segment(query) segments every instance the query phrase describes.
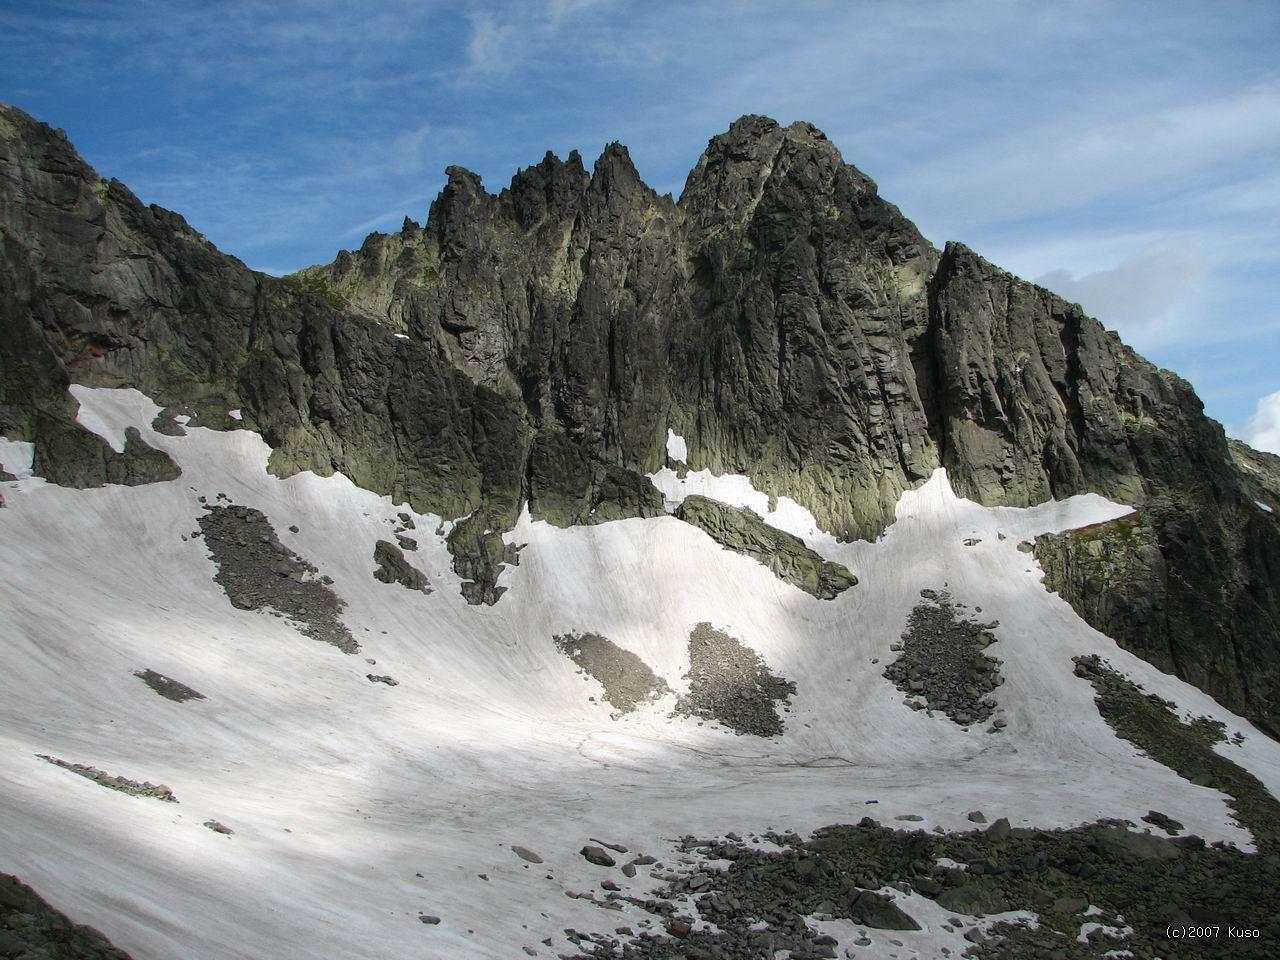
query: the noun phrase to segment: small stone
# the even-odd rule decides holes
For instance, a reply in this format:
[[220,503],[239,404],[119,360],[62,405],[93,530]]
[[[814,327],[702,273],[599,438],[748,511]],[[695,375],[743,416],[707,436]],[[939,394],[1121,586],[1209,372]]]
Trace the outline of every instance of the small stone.
[[672,936],[681,939],[685,938],[692,932],[692,925],[688,921],[680,920],[674,920],[668,924],[667,929]]
[[987,836],[994,841],[998,841],[1003,840],[1009,837],[1011,832],[1011,827],[1008,819],[1002,817],[993,822],[985,831]]
[[436,925],[440,924],[441,920],[438,916],[422,914],[420,914],[419,919],[421,923],[429,925]]
[[1152,810],[1146,815],[1141,818],[1144,822],[1149,823],[1162,829],[1170,833],[1177,833],[1184,829],[1184,825],[1180,822],[1169,817],[1161,812]]
[[580,850],[580,855],[585,858],[588,862],[602,866],[611,867],[616,865],[616,860],[607,853],[600,846],[586,845]]
[[967,819],[971,822],[979,824],[985,824],[987,819],[981,810],[975,810],[967,813]]
[[544,862],[542,858],[536,853],[522,846],[516,845],[512,845],[511,850],[521,859],[529,863],[540,864]]
[[593,842],[609,850],[622,854],[626,854],[628,850],[625,846],[613,843],[606,842],[593,837],[594,838],[590,838]]

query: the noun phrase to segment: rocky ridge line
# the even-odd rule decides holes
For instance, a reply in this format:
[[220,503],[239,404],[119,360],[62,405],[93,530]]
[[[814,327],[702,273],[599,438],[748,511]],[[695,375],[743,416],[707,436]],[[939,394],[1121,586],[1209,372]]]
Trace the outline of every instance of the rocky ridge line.
[[609,145],[588,173],[579,156],[547,157],[492,195],[474,174],[454,166],[427,219],[290,278],[269,278],[218,252],[176,214],[140,203],[120,182],[100,179],[60,134],[11,107],[0,107],[0,343],[0,434],[36,444],[37,473],[74,487],[104,482],[102,441],[78,425],[67,384],[136,387],[167,408],[190,410],[197,423],[228,425],[232,408],[271,445],[274,473],[342,471],[358,485],[444,517],[458,518],[448,541],[469,602],[495,603],[501,566],[513,561],[502,540],[524,506],[561,524],[657,514],[660,507],[643,477],[664,464],[667,428],[687,439],[689,468],[749,475],[765,493],[792,496],[838,537],[874,536],[885,527],[901,494],[944,465],[958,493],[988,504],[1027,505],[1090,490],[1139,507],[1161,561],[1134,569],[1134,607],[1157,611],[1162,591],[1178,584],[1172,615],[1107,624],[1138,652],[1168,648],[1167,667],[1275,733],[1280,694],[1274,668],[1280,646],[1280,519],[1255,506],[1260,492],[1186,382],[1149,364],[1076,306],[995,267],[959,243],[937,250],[812,125],[745,116],[710,141],[677,203],[643,184],[623,146]]

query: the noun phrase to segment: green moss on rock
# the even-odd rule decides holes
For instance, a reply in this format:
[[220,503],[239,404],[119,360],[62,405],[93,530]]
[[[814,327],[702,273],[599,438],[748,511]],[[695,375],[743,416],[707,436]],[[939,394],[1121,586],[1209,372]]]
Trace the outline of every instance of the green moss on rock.
[[799,537],[768,525],[749,509],[732,507],[705,497],[695,495],[686,498],[674,513],[676,517],[699,528],[724,547],[757,560],[778,577],[819,599],[830,600],[857,583],[857,578],[841,564],[826,560],[805,545]]

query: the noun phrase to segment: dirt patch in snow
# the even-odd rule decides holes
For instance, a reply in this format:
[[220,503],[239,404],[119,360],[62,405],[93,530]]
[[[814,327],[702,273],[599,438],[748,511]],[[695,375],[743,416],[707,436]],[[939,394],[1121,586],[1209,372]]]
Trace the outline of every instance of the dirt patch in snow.
[[333,645],[348,654],[359,651],[359,645],[338,617],[345,605],[323,579],[307,579],[318,573],[317,568],[283,545],[279,540],[269,520],[260,510],[236,505],[210,505],[198,522],[218,570],[215,578],[235,607],[248,610],[274,610],[290,618],[304,635]]
[[638,656],[598,634],[589,632],[582,634],[570,633],[553,637],[556,647],[574,662],[580,670],[600,683],[604,690],[604,700],[623,713],[631,712],[644,703],[655,700],[670,691],[668,685]]
[[[900,642],[890,646],[900,656],[885,668],[883,675],[908,696],[907,705],[915,709],[941,712],[961,726],[989,720],[998,705],[990,694],[1004,681],[999,672],[1000,660],[982,653],[996,639],[991,632],[999,622],[980,623],[966,618],[962,613],[963,605],[955,602],[945,591],[924,590],[920,592],[924,601],[913,609]],[[1003,719],[996,719],[988,732],[995,732],[1004,726]]]
[[784,724],[778,712],[778,703],[788,704],[797,687],[793,682],[772,675],[763,660],[750,647],[707,622],[701,622],[691,631],[689,643],[690,670],[686,677],[690,682],[689,692],[678,701],[675,713],[718,721],[738,733],[766,737],[778,736],[783,732]]

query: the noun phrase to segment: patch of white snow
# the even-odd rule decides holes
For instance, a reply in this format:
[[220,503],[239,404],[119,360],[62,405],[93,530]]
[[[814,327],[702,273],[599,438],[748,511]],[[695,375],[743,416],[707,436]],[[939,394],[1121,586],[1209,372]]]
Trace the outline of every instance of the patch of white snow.
[[668,433],[666,447],[668,457],[676,462],[683,463],[687,462],[688,453],[687,444],[684,438],[669,428]]
[[34,444],[29,442],[10,440],[0,435],[0,467],[20,480],[31,478],[34,456]]

